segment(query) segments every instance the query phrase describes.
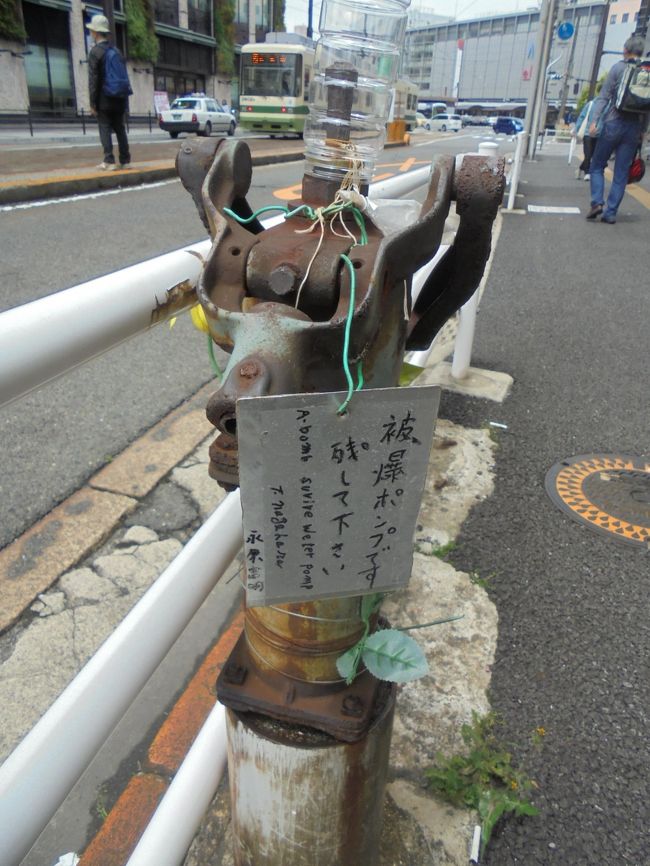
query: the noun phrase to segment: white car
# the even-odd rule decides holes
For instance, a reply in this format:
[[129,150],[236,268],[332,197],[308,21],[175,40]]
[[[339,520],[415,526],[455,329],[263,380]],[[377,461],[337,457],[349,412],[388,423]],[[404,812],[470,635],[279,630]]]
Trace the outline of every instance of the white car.
[[445,132],[449,131],[458,132],[462,130],[462,119],[460,115],[454,114],[439,113],[432,117],[429,122],[430,124],[430,129],[434,131]]
[[161,112],[158,118],[159,126],[163,131],[167,131],[172,138],[177,138],[180,132],[193,132],[203,136],[209,136],[212,132],[225,133],[230,136],[234,135],[236,127],[236,119],[229,111],[210,98],[193,96],[178,98],[173,101],[169,110]]

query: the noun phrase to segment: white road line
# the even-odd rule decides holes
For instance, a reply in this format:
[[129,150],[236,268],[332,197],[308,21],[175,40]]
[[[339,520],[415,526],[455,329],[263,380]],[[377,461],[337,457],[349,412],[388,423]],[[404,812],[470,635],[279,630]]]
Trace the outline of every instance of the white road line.
[[420,147],[427,146],[450,141],[450,140],[457,141],[466,139],[471,140],[475,136],[467,135],[456,135],[454,136],[450,135],[443,139],[434,139],[422,142],[412,145],[414,147]]
[[58,204],[71,203],[100,198],[106,196],[114,195],[131,192],[147,190],[158,187],[161,187],[179,182],[178,178],[168,180],[143,184],[92,193],[75,195],[66,197],[47,199],[10,205],[0,206],[0,212],[7,212],[15,210],[21,210]]
[[528,205],[528,211],[534,213],[565,214],[581,214],[580,208],[576,207],[546,206]]

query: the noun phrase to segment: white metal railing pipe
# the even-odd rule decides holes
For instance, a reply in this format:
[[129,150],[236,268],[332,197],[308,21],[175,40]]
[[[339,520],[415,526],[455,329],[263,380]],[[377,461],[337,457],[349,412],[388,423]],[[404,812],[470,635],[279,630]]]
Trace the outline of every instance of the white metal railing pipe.
[[240,491],[230,493],[89,661],[0,768],[0,838],[2,842],[2,863],[6,866],[17,866],[26,854],[115,726],[234,558],[242,543]]
[[201,259],[189,251],[205,256],[211,244],[207,240],[126,268],[0,313],[0,405],[10,402],[49,382],[174,314],[197,301],[193,291],[186,292],[178,306],[157,317],[156,311],[165,310],[172,288],[186,281],[195,286],[202,267]]
[[574,130],[574,132],[571,136],[568,155],[568,165],[571,165],[576,149],[577,137]]
[[470,367],[479,297],[479,289],[470,298],[461,308],[459,318],[458,329],[454,347],[451,370],[451,374],[454,379],[460,380],[466,377]]
[[[177,305],[168,305],[170,290],[187,281],[194,287],[201,271],[201,259],[211,248],[207,240],[115,272],[0,313],[0,406],[13,401],[55,379],[194,304],[196,300],[194,291],[176,293]],[[371,185],[369,194],[374,198],[398,198],[427,183],[430,173],[430,166]],[[282,216],[262,221],[265,228],[282,221]]]
[[388,179],[371,184],[369,188],[369,197],[374,199],[385,198],[398,198],[408,194],[428,183],[431,172],[431,166],[426,167],[398,175]]
[[524,146],[526,135],[525,131],[517,134],[515,152],[510,179],[509,190],[506,210],[513,210],[520,178],[524,151]]
[[180,866],[204,815],[213,798],[224,772],[227,761],[227,740],[225,708],[217,703],[211,712],[178,770],[168,790],[157,808],[126,866]]

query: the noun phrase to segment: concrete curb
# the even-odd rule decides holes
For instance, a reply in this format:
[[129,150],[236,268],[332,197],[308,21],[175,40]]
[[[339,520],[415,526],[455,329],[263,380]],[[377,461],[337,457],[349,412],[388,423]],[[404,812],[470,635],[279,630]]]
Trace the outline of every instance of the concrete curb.
[[[0,205],[16,204],[135,186],[177,177],[175,164],[171,162],[154,168],[121,170],[107,173],[99,173],[82,176],[71,175],[61,178],[48,177],[17,181],[14,185],[10,180],[0,184]],[[252,161],[253,166],[276,164],[301,160],[304,155],[302,149],[283,153],[253,156]]]
[[60,179],[47,178],[30,181],[22,181],[13,186],[0,187],[0,204],[11,204],[62,197],[123,187],[135,186],[148,182],[153,182],[177,176],[175,166],[170,166],[144,170],[126,170],[81,177],[70,176]]
[[[98,172],[81,175],[72,173],[63,177],[48,176],[43,172],[31,179],[14,181],[10,178],[0,182],[0,205],[13,205],[137,186],[164,180],[176,178],[177,174],[174,162],[170,161],[154,167],[131,168],[108,173]],[[252,155],[252,167],[300,161],[304,158],[304,149],[301,143],[300,148],[294,148],[286,152]],[[386,142],[385,149],[407,146],[407,141]]]

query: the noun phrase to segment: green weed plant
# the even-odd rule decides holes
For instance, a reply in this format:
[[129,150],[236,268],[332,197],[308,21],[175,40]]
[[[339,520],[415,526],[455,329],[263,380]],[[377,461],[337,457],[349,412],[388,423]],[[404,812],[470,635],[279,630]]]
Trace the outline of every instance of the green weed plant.
[[[463,740],[469,751],[467,755],[457,755],[447,758],[438,753],[438,764],[425,772],[429,787],[436,793],[454,805],[467,807],[476,810],[479,814],[482,833],[481,855],[485,852],[494,828],[504,816],[513,815],[517,817],[538,815],[538,810],[527,797],[537,786],[523,771],[513,766],[512,755],[497,739],[494,730],[498,722],[498,717],[493,711],[482,717],[473,711],[471,724],[462,725],[461,732]],[[539,745],[544,735],[544,728],[538,728],[533,735],[533,744]]]

